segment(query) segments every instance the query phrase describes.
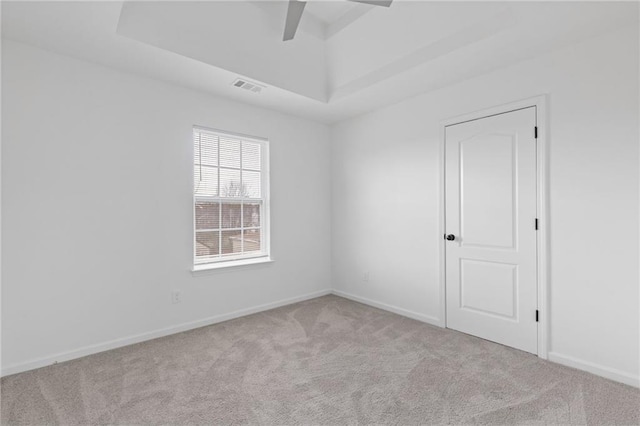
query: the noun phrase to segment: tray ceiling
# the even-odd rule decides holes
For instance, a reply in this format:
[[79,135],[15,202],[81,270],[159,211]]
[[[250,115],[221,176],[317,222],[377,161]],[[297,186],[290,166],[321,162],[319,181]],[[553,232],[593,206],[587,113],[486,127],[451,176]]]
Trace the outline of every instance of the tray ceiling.
[[[417,2],[396,0],[389,9],[343,1],[330,2],[312,0],[308,4],[295,39],[289,42],[281,41],[286,11],[286,1],[135,2],[2,2],[2,33],[5,38],[213,94],[326,122],[337,121],[527,59],[599,34],[638,22],[638,3],[576,2]],[[267,86],[259,95],[231,86],[238,76]]]

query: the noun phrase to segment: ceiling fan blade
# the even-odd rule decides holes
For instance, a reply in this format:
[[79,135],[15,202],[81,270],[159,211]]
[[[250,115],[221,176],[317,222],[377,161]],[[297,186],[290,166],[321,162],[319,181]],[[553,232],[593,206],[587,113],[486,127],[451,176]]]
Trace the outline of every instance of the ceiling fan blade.
[[297,29],[304,9],[306,5],[306,1],[289,0],[284,32],[283,41],[285,41],[293,39],[295,35]]
[[390,6],[393,0],[349,0],[352,1],[362,3],[379,6],[388,7]]

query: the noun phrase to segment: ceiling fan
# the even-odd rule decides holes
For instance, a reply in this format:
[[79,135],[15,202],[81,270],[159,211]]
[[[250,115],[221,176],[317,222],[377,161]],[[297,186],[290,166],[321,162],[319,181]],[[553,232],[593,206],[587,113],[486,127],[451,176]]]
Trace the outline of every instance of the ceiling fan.
[[[283,40],[284,41],[290,40],[294,38],[297,29],[304,9],[306,5],[306,1],[298,0],[289,0]],[[351,1],[385,7],[389,7],[393,0],[348,0]]]

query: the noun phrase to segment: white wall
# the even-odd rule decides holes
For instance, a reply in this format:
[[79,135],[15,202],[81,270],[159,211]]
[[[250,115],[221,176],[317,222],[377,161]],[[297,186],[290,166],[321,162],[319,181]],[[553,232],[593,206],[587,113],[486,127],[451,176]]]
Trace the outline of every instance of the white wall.
[[[441,234],[439,228],[440,197],[439,122],[454,116],[542,94],[549,94],[550,248],[551,333],[549,358],[638,385],[639,339],[639,273],[638,262],[639,208],[638,27],[629,27],[538,58],[411,99],[337,125],[333,131],[332,158],[332,256],[333,286],[339,291],[384,305],[433,323],[441,322],[439,276]],[[364,271],[370,272],[369,281],[363,280]]]
[[[551,358],[634,384],[638,381],[639,264],[638,28],[628,28],[557,52],[405,101],[335,126],[331,136],[326,126],[130,75],[12,42],[3,42],[2,61],[3,112],[2,145],[2,367],[6,374],[106,348],[185,328],[284,300],[290,300],[333,288],[427,321],[438,322],[442,318],[439,306],[439,124],[442,119],[545,93],[550,94]],[[272,193],[272,249],[275,263],[196,276],[191,275],[191,126],[195,124],[268,137],[271,141]],[[175,306],[170,303],[170,290],[182,289],[184,302]],[[361,279],[365,270],[371,274],[367,283]]]
[[[189,322],[205,323],[207,319],[330,289],[330,148],[328,127],[308,121],[206,95],[7,41],[2,45],[2,207],[2,349],[3,373],[11,372],[150,337],[152,332],[168,333]],[[270,138],[271,161],[272,246],[274,262],[192,276],[192,149],[191,134],[193,124]],[[183,303],[171,305],[170,293],[174,288],[183,291]]]

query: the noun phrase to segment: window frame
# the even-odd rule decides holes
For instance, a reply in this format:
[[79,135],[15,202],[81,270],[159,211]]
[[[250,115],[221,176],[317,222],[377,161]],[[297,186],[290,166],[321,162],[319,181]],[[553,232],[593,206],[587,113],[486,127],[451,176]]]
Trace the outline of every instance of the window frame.
[[[270,237],[270,203],[269,140],[264,138],[194,125],[191,134],[191,150],[192,214],[192,271],[194,272],[225,267],[248,265],[267,262],[271,262]],[[196,173],[195,138],[198,133],[208,133],[220,138],[227,138],[236,139],[245,142],[256,143],[260,145],[260,175],[261,179],[260,198],[236,197],[221,197],[219,191],[216,196],[196,195],[195,177]],[[245,253],[224,255],[221,253],[217,256],[203,259],[197,257],[197,233],[204,230],[198,230],[196,220],[196,206],[199,201],[208,201],[220,204],[221,211],[223,204],[246,204],[256,203],[260,204],[260,251]],[[240,228],[222,228],[222,216],[218,217],[220,221],[219,228],[212,231],[224,232],[222,231],[245,230],[243,214],[240,219]],[[219,173],[220,168],[229,169],[235,169],[228,167],[220,167],[218,162],[218,187],[220,178]],[[238,170],[244,170],[241,162]],[[246,228],[247,229],[258,229],[254,226]]]

